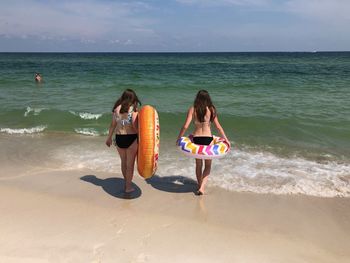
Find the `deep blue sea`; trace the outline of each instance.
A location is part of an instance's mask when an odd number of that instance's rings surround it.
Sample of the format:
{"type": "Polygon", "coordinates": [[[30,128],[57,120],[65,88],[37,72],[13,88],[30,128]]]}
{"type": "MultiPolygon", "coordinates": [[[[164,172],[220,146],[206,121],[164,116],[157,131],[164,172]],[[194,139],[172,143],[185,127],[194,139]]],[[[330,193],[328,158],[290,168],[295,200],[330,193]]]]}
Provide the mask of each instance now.
{"type": "MultiPolygon", "coordinates": [[[[176,137],[198,90],[203,89],[208,90],[218,111],[219,119],[227,135],[235,146],[231,154],[226,158],[218,161],[213,169],[212,184],[232,190],[274,193],[301,193],[326,196],[350,195],[350,52],[319,52],[315,53],[0,53],[0,136],[32,136],[60,134],[86,136],[101,138],[106,135],[111,118],[111,108],[124,89],[131,88],[135,90],[143,105],[151,104],[159,111],[161,131],[161,161],[160,174],[193,174],[192,166],[185,171],[172,166],[175,160],[187,160],[177,151],[167,150],[174,148],[176,137]],[[42,73],[44,81],[41,85],[34,82],[34,72],[42,73]]],[[[75,155],[82,160],[81,152],[75,155]]]]}

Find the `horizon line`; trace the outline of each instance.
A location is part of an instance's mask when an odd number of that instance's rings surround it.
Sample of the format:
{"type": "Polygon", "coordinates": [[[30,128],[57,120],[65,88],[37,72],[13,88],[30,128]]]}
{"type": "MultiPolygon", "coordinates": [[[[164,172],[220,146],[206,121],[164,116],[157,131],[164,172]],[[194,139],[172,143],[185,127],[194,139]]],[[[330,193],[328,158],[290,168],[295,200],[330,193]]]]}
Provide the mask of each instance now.
{"type": "Polygon", "coordinates": [[[314,50],[312,51],[0,51],[0,53],[343,53],[350,52],[350,50],[343,50],[339,51],[331,50],[314,50]]]}

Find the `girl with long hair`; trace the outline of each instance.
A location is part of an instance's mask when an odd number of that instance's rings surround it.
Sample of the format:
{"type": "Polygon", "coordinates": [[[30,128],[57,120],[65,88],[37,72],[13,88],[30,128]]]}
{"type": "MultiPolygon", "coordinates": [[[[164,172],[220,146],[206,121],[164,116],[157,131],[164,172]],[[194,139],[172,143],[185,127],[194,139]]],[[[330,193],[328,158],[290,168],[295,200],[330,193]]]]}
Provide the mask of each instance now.
{"type": "Polygon", "coordinates": [[[115,133],[115,144],[121,160],[121,169],[125,182],[125,187],[124,189],[126,193],[130,193],[135,190],[132,186],[132,180],[134,171],[134,167],[138,146],[137,138],[138,124],[138,107],[141,103],[136,94],[132,89],[126,89],[115,103],[112,110],[113,116],[109,129],[109,133],[106,142],[106,144],[109,148],[112,143],[113,134],[115,133]]]}
{"type": "MultiPolygon", "coordinates": [[[[194,121],[193,142],[200,145],[211,145],[213,138],[211,131],[211,123],[215,123],[214,124],[217,130],[226,141],[230,144],[220,123],[219,122],[216,109],[211,100],[209,93],[205,90],[200,90],[197,94],[193,105],[189,109],[187,115],[186,121],[182,127],[178,136],[177,141],[182,137],[188,128],[192,120],[194,121]]],[[[212,160],[204,160],[204,170],[203,167],[203,159],[196,159],[196,174],[198,185],[198,191],[195,193],[198,195],[202,195],[205,191],[205,187],[211,170],[211,166],[212,160]]]]}

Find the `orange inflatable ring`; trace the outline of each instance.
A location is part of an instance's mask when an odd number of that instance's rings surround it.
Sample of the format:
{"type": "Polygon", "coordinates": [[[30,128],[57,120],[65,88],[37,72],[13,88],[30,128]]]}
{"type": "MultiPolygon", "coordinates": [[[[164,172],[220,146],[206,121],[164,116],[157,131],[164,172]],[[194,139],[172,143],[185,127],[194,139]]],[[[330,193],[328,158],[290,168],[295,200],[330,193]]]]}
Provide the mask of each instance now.
{"type": "Polygon", "coordinates": [[[138,152],[137,159],[138,173],[146,179],[154,175],[157,168],[159,153],[160,133],[159,120],[157,111],[152,106],[146,105],[141,108],[141,109],[138,115],[138,152]]]}

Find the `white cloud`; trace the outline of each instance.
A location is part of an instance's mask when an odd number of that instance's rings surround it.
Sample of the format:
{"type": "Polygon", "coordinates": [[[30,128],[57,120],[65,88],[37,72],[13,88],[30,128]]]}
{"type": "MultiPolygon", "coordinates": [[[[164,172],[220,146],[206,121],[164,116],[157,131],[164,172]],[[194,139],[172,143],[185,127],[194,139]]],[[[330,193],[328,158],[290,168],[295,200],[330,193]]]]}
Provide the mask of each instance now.
{"type": "Polygon", "coordinates": [[[320,21],[333,22],[337,23],[338,22],[343,22],[345,21],[350,22],[350,0],[310,0],[306,1],[302,0],[291,0],[287,1],[285,5],[286,11],[294,13],[312,19],[316,19],[320,21]]]}
{"type": "Polygon", "coordinates": [[[88,44],[94,44],[97,42],[95,40],[89,39],[81,39],[81,43],[88,44]]]}
{"type": "Polygon", "coordinates": [[[247,7],[254,7],[263,12],[287,13],[290,14],[298,15],[312,19],[316,19],[320,21],[336,22],[339,21],[350,21],[350,0],[175,0],[179,3],[191,6],[208,7],[223,7],[221,8],[230,7],[234,8],[247,7]]]}
{"type": "Polygon", "coordinates": [[[132,45],[133,43],[134,42],[130,39],[126,40],[124,44],[127,45],[132,45]]]}
{"type": "Polygon", "coordinates": [[[114,39],[116,40],[110,40],[109,42],[112,44],[119,44],[120,42],[120,40],[118,39],[114,39]]]}
{"type": "Polygon", "coordinates": [[[165,1],[156,7],[151,5],[157,1],[135,0],[13,0],[9,1],[0,1],[0,50],[81,50],[80,48],[87,50],[168,50],[212,50],[311,50],[315,49],[340,50],[348,49],[350,41],[350,0],[176,0],[182,7],[190,9],[203,8],[199,10],[192,10],[194,15],[188,12],[181,12],[183,8],[174,8],[165,1]],[[220,12],[228,9],[237,11],[231,17],[229,12],[220,12]],[[214,12],[207,12],[211,7],[214,12]],[[163,11],[169,11],[168,16],[163,11]]]}
{"type": "Polygon", "coordinates": [[[148,5],[141,2],[131,3],[123,3],[116,1],[103,1],[93,0],[85,1],[81,0],[61,1],[51,1],[45,2],[34,0],[15,0],[7,3],[0,3],[0,35],[6,35],[12,37],[30,36],[42,39],[74,39],[83,41],[85,43],[94,43],[94,41],[113,39],[121,37],[127,39],[133,36],[138,37],[155,34],[151,28],[152,20],[143,17],[137,13],[149,8],[148,5]]]}
{"type": "Polygon", "coordinates": [[[192,5],[196,5],[205,7],[218,6],[260,6],[268,4],[271,0],[178,0],[176,1],[182,4],[192,5]]]}

